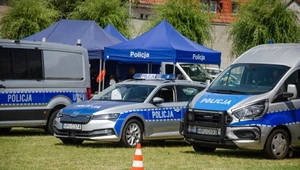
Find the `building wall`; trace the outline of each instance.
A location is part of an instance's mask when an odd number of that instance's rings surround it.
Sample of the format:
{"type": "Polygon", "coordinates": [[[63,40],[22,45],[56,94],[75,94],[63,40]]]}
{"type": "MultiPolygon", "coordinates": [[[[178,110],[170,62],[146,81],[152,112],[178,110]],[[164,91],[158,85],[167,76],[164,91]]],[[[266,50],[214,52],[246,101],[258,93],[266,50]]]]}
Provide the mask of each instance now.
{"type": "Polygon", "coordinates": [[[294,1],[288,8],[296,12],[297,13],[298,21],[299,25],[300,23],[300,0],[297,1],[299,2],[294,1]]]}

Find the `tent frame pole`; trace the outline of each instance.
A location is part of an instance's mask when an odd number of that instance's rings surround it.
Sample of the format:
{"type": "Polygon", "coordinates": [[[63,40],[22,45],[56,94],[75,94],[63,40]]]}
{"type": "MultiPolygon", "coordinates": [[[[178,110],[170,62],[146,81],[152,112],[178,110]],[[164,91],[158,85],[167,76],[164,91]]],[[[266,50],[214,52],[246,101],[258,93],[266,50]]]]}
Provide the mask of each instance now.
{"type": "MultiPolygon", "coordinates": [[[[100,59],[100,62],[99,67],[100,65],[99,70],[99,75],[101,73],[102,69],[102,59],[100,59]]],[[[100,93],[101,89],[101,82],[98,82],[98,93],[100,93]]]]}
{"type": "MultiPolygon", "coordinates": [[[[104,90],[105,79],[106,75],[105,75],[103,80],[102,83],[102,90],[104,90]]],[[[105,70],[105,64],[106,62],[104,60],[103,66],[103,70],[105,70]]]]}

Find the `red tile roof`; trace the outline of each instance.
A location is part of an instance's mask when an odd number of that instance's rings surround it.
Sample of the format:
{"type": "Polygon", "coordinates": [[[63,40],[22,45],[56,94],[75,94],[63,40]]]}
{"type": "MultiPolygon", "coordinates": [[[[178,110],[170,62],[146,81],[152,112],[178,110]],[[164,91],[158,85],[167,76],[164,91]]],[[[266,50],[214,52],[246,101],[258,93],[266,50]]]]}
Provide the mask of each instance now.
{"type": "Polygon", "coordinates": [[[161,4],[167,1],[165,0],[140,0],[140,3],[143,4],[147,4],[152,5],[161,4]]]}

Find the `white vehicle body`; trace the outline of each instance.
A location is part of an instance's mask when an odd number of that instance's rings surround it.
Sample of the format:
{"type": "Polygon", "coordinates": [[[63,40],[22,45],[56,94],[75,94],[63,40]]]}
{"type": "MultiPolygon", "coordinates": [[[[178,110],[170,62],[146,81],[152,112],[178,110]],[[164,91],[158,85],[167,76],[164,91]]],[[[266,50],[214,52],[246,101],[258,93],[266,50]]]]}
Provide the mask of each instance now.
{"type": "Polygon", "coordinates": [[[200,64],[182,63],[176,63],[175,65],[171,62],[162,62],[161,65],[160,73],[163,74],[174,74],[174,65],[175,67],[175,73],[176,79],[183,80],[196,81],[204,83],[206,83],[207,80],[212,80],[212,79],[203,68],[200,64]]]}

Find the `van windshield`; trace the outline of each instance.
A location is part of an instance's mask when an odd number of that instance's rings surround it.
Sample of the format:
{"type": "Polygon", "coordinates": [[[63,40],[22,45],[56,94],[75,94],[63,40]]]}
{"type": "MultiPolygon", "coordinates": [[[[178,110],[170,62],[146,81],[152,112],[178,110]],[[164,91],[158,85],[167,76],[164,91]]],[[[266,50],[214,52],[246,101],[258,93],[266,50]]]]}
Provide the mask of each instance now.
{"type": "Polygon", "coordinates": [[[111,86],[93,97],[92,100],[114,100],[130,102],[144,102],[145,100],[153,90],[156,86],[149,85],[145,85],[125,84],[117,84],[112,86],[111,86]]]}
{"type": "Polygon", "coordinates": [[[236,64],[230,66],[218,76],[214,82],[210,86],[208,89],[208,92],[221,93],[225,93],[254,94],[259,94],[267,92],[274,88],[278,82],[287,71],[290,68],[285,66],[280,65],[260,64],[236,64]]]}
{"type": "Polygon", "coordinates": [[[204,70],[202,66],[198,64],[180,64],[180,65],[188,76],[194,81],[206,82],[204,81],[208,80],[212,80],[208,73],[204,70]]]}

